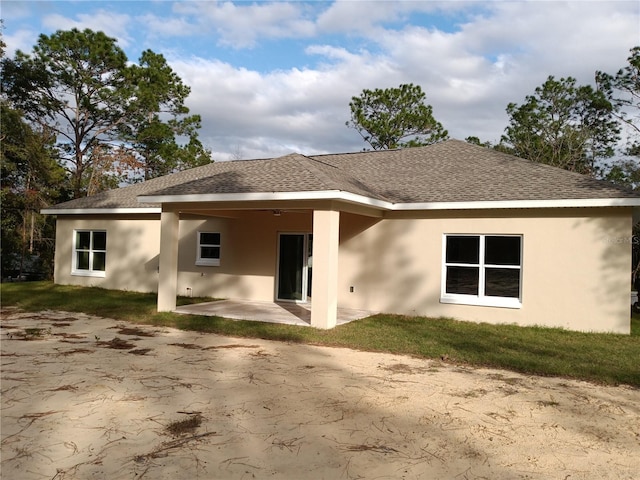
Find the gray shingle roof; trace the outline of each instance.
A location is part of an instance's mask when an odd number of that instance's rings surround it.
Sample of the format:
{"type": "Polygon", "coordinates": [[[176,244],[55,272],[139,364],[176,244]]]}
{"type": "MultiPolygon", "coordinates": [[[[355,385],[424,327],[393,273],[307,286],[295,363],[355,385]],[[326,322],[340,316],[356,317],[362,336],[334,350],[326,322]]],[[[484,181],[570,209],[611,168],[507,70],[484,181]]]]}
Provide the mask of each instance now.
{"type": "Polygon", "coordinates": [[[610,198],[640,198],[636,193],[615,186],[608,182],[593,179],[583,175],[526,160],[491,149],[470,144],[457,140],[450,140],[430,146],[383,152],[369,152],[357,154],[327,155],[321,157],[325,162],[336,165],[347,174],[359,175],[375,195],[395,203],[450,202],[525,200],[587,199],[610,198]]]}
{"type": "Polygon", "coordinates": [[[131,186],[109,191],[57,205],[55,209],[124,208],[157,207],[158,204],[138,203],[138,196],[196,195],[203,194],[337,191],[347,192],[393,203],[467,202],[480,201],[639,198],[637,194],[601,181],[456,140],[449,140],[430,146],[395,150],[307,156],[296,154],[270,159],[218,162],[162,177],[131,186]]]}

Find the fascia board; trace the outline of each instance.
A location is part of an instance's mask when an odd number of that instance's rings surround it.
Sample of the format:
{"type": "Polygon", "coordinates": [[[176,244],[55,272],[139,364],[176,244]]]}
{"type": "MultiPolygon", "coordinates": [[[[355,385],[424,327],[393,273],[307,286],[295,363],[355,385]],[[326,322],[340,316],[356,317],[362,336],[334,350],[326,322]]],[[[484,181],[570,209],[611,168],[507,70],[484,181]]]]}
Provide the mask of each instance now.
{"type": "MultiPolygon", "coordinates": [[[[330,191],[241,193],[221,194],[205,194],[158,196],[141,196],[137,198],[140,203],[186,203],[254,201],[268,201],[283,200],[287,201],[306,200],[337,200],[376,208],[389,211],[453,210],[510,209],[605,207],[640,207],[640,198],[567,199],[545,200],[520,200],[486,201],[406,203],[393,203],[347,192],[330,190],[330,191]]],[[[58,209],[53,207],[41,210],[41,214],[58,215],[126,214],[161,214],[161,207],[115,208],[96,208],[58,209]]]]}
{"type": "Polygon", "coordinates": [[[573,208],[596,207],[640,207],[640,198],[605,198],[601,199],[565,199],[543,200],[521,200],[487,201],[449,202],[410,203],[394,204],[391,210],[398,211],[423,210],[451,210],[506,209],[524,209],[547,208],[573,208]]]}
{"type": "Polygon", "coordinates": [[[391,211],[442,210],[514,209],[543,208],[613,207],[640,207],[640,198],[565,199],[535,200],[470,201],[458,202],[393,203],[343,191],[333,190],[329,191],[237,193],[225,194],[204,194],[156,196],[138,196],[138,201],[142,203],[190,203],[232,201],[317,200],[339,200],[378,208],[391,211]]]}
{"type": "Polygon", "coordinates": [[[58,208],[53,207],[53,208],[42,209],[39,213],[47,215],[81,215],[104,214],[161,214],[161,207],[146,207],[124,208],[77,208],[73,209],[63,208],[58,208]]]}
{"type": "Polygon", "coordinates": [[[394,205],[388,202],[342,191],[336,190],[329,190],[327,191],[274,192],[228,193],[230,194],[200,194],[178,195],[139,196],[137,200],[141,203],[202,203],[206,202],[269,201],[323,200],[338,200],[371,206],[383,209],[389,209],[394,205]]]}

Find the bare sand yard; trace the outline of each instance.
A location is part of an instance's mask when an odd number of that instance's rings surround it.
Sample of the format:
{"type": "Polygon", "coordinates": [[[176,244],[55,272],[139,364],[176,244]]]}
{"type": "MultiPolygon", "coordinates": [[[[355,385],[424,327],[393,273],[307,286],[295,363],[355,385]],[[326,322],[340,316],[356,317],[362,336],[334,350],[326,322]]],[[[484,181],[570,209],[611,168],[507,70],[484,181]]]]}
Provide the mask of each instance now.
{"type": "Polygon", "coordinates": [[[3,479],[285,479],[631,479],[640,476],[640,390],[628,387],[610,387],[559,378],[544,378],[394,355],[248,339],[141,326],[76,313],[54,312],[27,313],[5,308],[1,322],[1,475],[3,479]]]}

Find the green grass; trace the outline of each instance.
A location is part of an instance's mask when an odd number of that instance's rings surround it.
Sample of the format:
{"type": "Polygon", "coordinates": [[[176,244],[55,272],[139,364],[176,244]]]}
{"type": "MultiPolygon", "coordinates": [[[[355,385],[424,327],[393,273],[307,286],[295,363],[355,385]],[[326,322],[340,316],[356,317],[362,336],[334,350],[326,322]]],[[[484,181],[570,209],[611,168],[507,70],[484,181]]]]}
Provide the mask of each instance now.
{"type": "MultiPolygon", "coordinates": [[[[632,318],[632,335],[581,333],[549,328],[482,324],[444,319],[390,315],[377,315],[328,330],[246,321],[234,321],[222,318],[156,312],[156,295],[88,288],[54,285],[49,282],[2,284],[2,306],[18,306],[28,312],[48,309],[87,313],[136,323],[179,328],[235,336],[344,347],[370,351],[405,354],[423,358],[446,358],[451,362],[476,366],[497,367],[528,374],[569,377],[607,384],[627,384],[640,388],[640,316],[632,318]]],[[[193,303],[204,300],[196,298],[179,298],[179,304],[193,303]]]]}

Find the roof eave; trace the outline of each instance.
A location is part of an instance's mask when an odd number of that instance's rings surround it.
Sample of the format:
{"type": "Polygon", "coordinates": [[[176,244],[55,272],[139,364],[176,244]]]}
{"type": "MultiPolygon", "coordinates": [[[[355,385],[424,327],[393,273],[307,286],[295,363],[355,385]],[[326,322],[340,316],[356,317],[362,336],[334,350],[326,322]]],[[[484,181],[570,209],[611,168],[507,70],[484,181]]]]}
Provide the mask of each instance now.
{"type": "Polygon", "coordinates": [[[616,207],[640,207],[640,197],[638,198],[603,198],[569,199],[527,200],[472,201],[458,202],[437,202],[415,203],[402,203],[394,204],[392,210],[399,211],[426,210],[477,210],[488,209],[535,209],[558,208],[578,208],[593,207],[597,208],[616,207]]]}
{"type": "Polygon", "coordinates": [[[391,203],[381,200],[352,193],[338,190],[325,190],[319,191],[277,192],[223,193],[225,194],[202,194],[168,195],[139,196],[137,200],[141,203],[158,203],[162,204],[169,203],[241,202],[280,201],[335,200],[358,204],[365,205],[388,210],[391,203]]]}
{"type": "MultiPolygon", "coordinates": [[[[543,200],[520,200],[441,202],[401,203],[393,203],[347,192],[331,191],[295,192],[274,192],[234,194],[179,195],[165,196],[142,196],[137,199],[141,203],[190,203],[244,201],[266,201],[283,200],[287,201],[308,200],[336,200],[354,204],[367,206],[386,211],[464,210],[519,209],[571,208],[640,207],[640,198],[565,199],[543,200]]],[[[52,215],[112,215],[161,214],[161,207],[133,207],[81,208],[53,208],[41,209],[41,214],[52,215]]]]}
{"type": "Polygon", "coordinates": [[[90,208],[57,208],[53,207],[53,208],[42,209],[39,213],[47,215],[82,215],[105,214],[157,214],[161,213],[161,207],[120,207],[90,208]]]}
{"type": "Polygon", "coordinates": [[[395,203],[348,192],[335,190],[325,191],[275,192],[262,192],[215,194],[160,195],[144,196],[137,197],[140,203],[177,203],[232,202],[316,200],[334,200],[368,206],[390,211],[447,210],[517,209],[551,208],[618,207],[640,207],[640,198],[596,198],[572,199],[518,200],[496,200],[478,201],[395,203]]]}

